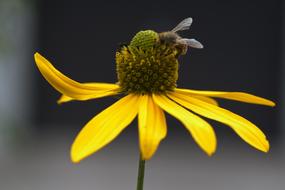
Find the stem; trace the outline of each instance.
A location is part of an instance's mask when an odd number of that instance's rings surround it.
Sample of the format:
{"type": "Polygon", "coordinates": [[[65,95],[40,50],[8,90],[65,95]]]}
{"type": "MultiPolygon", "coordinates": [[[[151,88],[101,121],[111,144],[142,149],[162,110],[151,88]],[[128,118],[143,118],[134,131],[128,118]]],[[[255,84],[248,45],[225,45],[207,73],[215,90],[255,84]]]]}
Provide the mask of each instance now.
{"type": "Polygon", "coordinates": [[[141,156],[140,154],[139,165],[138,171],[137,186],[137,190],[143,190],[144,177],[145,165],[145,160],[143,160],[141,156]]]}

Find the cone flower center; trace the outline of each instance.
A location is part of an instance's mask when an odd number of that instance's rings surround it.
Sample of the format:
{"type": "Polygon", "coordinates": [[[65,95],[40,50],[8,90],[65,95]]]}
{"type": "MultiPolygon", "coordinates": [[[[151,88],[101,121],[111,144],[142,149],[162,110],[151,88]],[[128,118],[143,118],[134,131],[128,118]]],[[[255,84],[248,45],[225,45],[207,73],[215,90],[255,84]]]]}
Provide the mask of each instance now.
{"type": "Polygon", "coordinates": [[[117,69],[118,83],[123,91],[127,93],[136,93],[140,94],[157,93],[164,93],[168,91],[173,91],[176,86],[176,82],[178,78],[178,53],[177,49],[169,45],[160,43],[158,35],[156,32],[149,30],[138,32],[133,38],[130,44],[121,48],[121,49],[116,52],[116,65],[117,69]]]}

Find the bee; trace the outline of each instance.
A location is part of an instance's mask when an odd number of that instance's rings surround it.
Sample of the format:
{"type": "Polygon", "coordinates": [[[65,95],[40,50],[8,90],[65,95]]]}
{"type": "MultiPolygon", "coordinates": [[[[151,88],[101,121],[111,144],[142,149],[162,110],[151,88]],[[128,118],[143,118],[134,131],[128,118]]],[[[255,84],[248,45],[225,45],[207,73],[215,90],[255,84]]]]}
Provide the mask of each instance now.
{"type": "Polygon", "coordinates": [[[192,39],[182,38],[179,34],[178,36],[177,32],[187,30],[189,29],[193,21],[193,19],[189,17],[183,20],[175,27],[170,31],[162,32],[158,34],[159,36],[159,42],[168,46],[169,46],[173,47],[177,49],[179,53],[177,54],[181,55],[185,55],[187,53],[188,47],[196,48],[200,49],[203,48],[203,45],[198,41],[194,39],[192,39]]]}

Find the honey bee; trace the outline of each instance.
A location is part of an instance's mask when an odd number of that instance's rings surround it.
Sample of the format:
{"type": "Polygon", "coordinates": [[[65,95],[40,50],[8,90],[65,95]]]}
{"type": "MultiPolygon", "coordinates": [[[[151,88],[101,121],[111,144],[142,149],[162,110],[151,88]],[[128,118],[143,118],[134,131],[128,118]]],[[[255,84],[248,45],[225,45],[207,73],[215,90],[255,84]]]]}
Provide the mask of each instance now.
{"type": "Polygon", "coordinates": [[[189,17],[183,20],[174,28],[170,31],[162,32],[158,34],[160,43],[175,47],[179,52],[179,55],[184,55],[187,53],[188,47],[196,48],[200,49],[203,48],[203,45],[198,41],[194,39],[192,39],[182,38],[179,34],[178,36],[177,32],[189,29],[193,21],[193,19],[189,17]]]}

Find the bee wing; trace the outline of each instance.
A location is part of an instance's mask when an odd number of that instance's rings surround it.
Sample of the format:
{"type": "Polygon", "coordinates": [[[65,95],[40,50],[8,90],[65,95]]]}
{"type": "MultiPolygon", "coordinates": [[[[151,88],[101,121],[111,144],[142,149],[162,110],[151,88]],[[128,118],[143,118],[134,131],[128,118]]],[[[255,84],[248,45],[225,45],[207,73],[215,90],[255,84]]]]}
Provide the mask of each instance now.
{"type": "Polygon", "coordinates": [[[191,39],[183,38],[178,41],[179,42],[185,44],[190,47],[195,48],[202,49],[203,47],[203,45],[198,41],[194,39],[191,39]]]}
{"type": "Polygon", "coordinates": [[[175,32],[179,31],[188,30],[190,27],[193,21],[194,20],[190,17],[188,18],[187,18],[181,21],[176,27],[171,30],[173,32],[175,32]]]}

